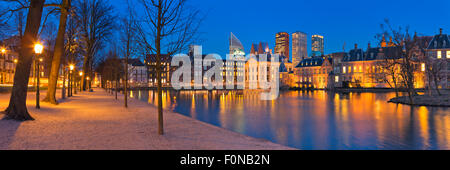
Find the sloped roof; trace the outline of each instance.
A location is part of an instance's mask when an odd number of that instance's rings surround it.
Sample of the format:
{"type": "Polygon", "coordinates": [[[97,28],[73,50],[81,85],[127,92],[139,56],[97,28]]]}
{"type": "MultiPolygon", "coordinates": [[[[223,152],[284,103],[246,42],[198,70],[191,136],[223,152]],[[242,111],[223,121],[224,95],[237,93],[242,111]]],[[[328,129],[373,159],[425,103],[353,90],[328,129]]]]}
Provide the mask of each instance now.
{"type": "Polygon", "coordinates": [[[285,65],[284,62],[281,62],[279,69],[279,72],[282,73],[287,73],[288,71],[288,70],[285,65]]]}
{"type": "Polygon", "coordinates": [[[325,60],[321,57],[313,57],[315,58],[311,58],[303,59],[296,67],[296,68],[305,67],[311,67],[322,66],[322,65],[324,61],[325,60]]]}
{"type": "Polygon", "coordinates": [[[430,42],[427,49],[450,49],[450,39],[449,35],[445,34],[438,34],[437,36],[436,34],[430,42]]]}
{"type": "Polygon", "coordinates": [[[140,61],[140,59],[129,59],[128,62],[130,65],[135,66],[145,66],[143,62],[140,61]]]}

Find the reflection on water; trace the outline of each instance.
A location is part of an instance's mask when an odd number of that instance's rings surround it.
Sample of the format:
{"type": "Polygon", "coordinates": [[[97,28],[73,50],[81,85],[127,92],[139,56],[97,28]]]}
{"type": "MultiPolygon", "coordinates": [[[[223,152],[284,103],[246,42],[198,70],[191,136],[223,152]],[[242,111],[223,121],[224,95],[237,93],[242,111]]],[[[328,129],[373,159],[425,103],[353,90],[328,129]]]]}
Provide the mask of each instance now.
{"type": "MultiPolygon", "coordinates": [[[[450,149],[450,112],[449,108],[423,107],[412,107],[387,103],[388,99],[394,97],[394,93],[353,93],[347,94],[329,93],[322,91],[307,92],[297,91],[282,92],[277,100],[271,101],[261,101],[258,94],[238,94],[234,92],[209,91],[164,91],[162,101],[163,107],[208,123],[257,138],[263,138],[281,144],[301,149],[450,149]]],[[[134,91],[129,95],[152,104],[157,105],[156,93],[152,91],[134,91]]]]}

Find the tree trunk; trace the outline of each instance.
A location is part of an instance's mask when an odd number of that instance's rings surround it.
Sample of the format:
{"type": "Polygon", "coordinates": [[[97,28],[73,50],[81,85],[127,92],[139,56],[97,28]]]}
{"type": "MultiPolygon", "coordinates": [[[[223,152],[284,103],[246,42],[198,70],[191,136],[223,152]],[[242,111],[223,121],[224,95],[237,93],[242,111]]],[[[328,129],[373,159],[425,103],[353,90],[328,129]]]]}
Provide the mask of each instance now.
{"type": "Polygon", "coordinates": [[[90,57],[88,53],[84,58],[83,61],[83,71],[84,73],[82,77],[82,87],[83,91],[86,91],[87,85],[86,79],[86,75],[88,75],[89,63],[90,57]]]}
{"type": "MultiPolygon", "coordinates": [[[[124,81],[125,79],[124,84],[124,107],[127,108],[128,106],[127,102],[128,92],[127,94],[128,90],[127,88],[128,84],[128,60],[129,50],[129,46],[127,49],[127,55],[125,59],[125,76],[124,81]]],[[[129,40],[127,43],[129,44],[129,40]]]]}
{"type": "Polygon", "coordinates": [[[114,91],[115,95],[115,98],[117,101],[118,97],[118,93],[117,95],[118,87],[118,75],[116,72],[115,77],[115,93],[114,91]]]}
{"type": "Polygon", "coordinates": [[[441,96],[441,94],[439,90],[438,80],[437,75],[435,75],[433,76],[435,87],[436,90],[438,95],[441,96]]]}
{"type": "Polygon", "coordinates": [[[64,45],[65,45],[64,40],[66,28],[67,19],[71,3],[70,0],[64,0],[62,4],[58,32],[54,49],[54,55],[52,60],[51,71],[49,77],[49,79],[47,95],[43,101],[48,102],[54,104],[58,104],[55,97],[56,93],[57,83],[59,75],[59,71],[61,63],[61,56],[64,56],[64,50],[65,52],[64,45]]]}
{"type": "Polygon", "coordinates": [[[156,42],[155,42],[157,54],[156,63],[157,61],[156,67],[158,86],[157,84],[158,104],[158,132],[159,136],[164,134],[163,125],[163,119],[162,100],[162,89],[161,70],[161,44],[162,24],[162,5],[163,4],[159,3],[158,10],[158,17],[157,19],[158,25],[157,29],[156,42]]]}
{"type": "Polygon", "coordinates": [[[40,26],[43,9],[44,4],[45,0],[34,0],[30,2],[29,11],[27,17],[27,21],[25,30],[23,38],[21,40],[21,45],[19,53],[19,58],[18,63],[16,67],[16,72],[14,78],[14,83],[10,99],[9,107],[5,110],[5,119],[12,119],[22,121],[33,120],[27,109],[26,104],[28,86],[30,71],[33,55],[33,45],[37,40],[37,36],[40,26]]]}

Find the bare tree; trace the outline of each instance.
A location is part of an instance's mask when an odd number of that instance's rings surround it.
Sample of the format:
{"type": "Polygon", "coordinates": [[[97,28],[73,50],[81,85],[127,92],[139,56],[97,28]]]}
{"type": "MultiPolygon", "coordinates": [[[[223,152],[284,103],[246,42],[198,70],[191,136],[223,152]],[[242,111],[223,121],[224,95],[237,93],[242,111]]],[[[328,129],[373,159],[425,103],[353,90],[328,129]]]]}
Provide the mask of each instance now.
{"type": "Polygon", "coordinates": [[[23,38],[21,40],[21,47],[19,53],[19,58],[18,63],[16,67],[16,72],[14,76],[14,83],[8,108],[5,110],[6,118],[23,121],[28,120],[33,120],[27,109],[26,104],[29,77],[33,54],[33,45],[38,39],[37,37],[41,23],[41,19],[45,0],[34,0],[30,2],[28,9],[27,20],[23,38]]]}
{"type": "Polygon", "coordinates": [[[81,31],[81,40],[83,44],[84,50],[83,68],[82,85],[84,91],[87,87],[86,78],[88,76],[92,77],[93,62],[97,52],[103,47],[105,39],[106,41],[112,33],[114,26],[115,16],[113,16],[113,9],[106,0],[79,0],[76,6],[77,21],[81,31]]]}
{"type": "Polygon", "coordinates": [[[136,21],[134,11],[131,2],[127,0],[128,11],[128,15],[125,17],[121,19],[121,29],[122,31],[120,35],[120,38],[123,45],[124,67],[124,107],[128,107],[128,88],[129,72],[128,74],[129,69],[128,66],[130,57],[135,54],[136,50],[136,32],[137,34],[136,26],[137,28],[136,21]]]}
{"type": "Polygon", "coordinates": [[[156,64],[158,104],[158,134],[164,135],[163,124],[162,93],[162,88],[161,73],[162,69],[161,62],[161,56],[164,51],[169,56],[171,56],[182,50],[187,48],[187,46],[193,42],[200,24],[199,11],[188,7],[187,6],[186,0],[152,0],[150,1],[144,0],[139,1],[142,6],[144,15],[141,17],[143,20],[140,25],[139,30],[140,43],[144,51],[147,52],[156,53],[156,64]]]}
{"type": "Polygon", "coordinates": [[[416,66],[418,61],[425,55],[424,51],[424,47],[421,46],[420,41],[416,38],[410,34],[408,26],[404,30],[401,26],[397,29],[394,29],[389,22],[386,18],[385,25],[381,25],[384,30],[384,26],[387,26],[387,30],[383,31],[385,35],[389,35],[393,36],[394,50],[393,54],[401,59],[399,63],[401,71],[400,70],[400,75],[402,79],[403,84],[407,91],[410,105],[415,103],[413,98],[416,94],[414,83],[414,72],[418,71],[416,66]]]}
{"type": "Polygon", "coordinates": [[[65,36],[67,19],[70,11],[71,5],[71,0],[63,0],[61,4],[59,5],[58,6],[60,10],[60,14],[59,25],[57,36],[55,41],[53,58],[52,59],[51,70],[49,76],[49,83],[48,88],[47,95],[44,100],[45,101],[53,104],[57,104],[56,98],[55,95],[56,95],[57,81],[59,77],[59,72],[61,63],[61,59],[64,55],[65,49],[65,42],[64,40],[65,36]]]}

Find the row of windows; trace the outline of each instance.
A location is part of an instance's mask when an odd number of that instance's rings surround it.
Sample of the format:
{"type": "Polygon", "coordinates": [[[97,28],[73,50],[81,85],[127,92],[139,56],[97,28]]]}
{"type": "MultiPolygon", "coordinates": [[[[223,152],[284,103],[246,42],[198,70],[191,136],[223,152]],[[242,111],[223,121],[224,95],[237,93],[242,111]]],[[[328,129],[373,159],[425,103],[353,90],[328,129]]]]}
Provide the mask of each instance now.
{"type": "Polygon", "coordinates": [[[299,74],[305,73],[306,74],[325,74],[327,73],[327,69],[323,68],[321,69],[306,69],[302,71],[301,69],[299,72],[299,74]]]}
{"type": "Polygon", "coordinates": [[[437,51],[437,57],[438,59],[443,58],[443,55],[446,55],[446,58],[450,58],[450,51],[437,51]]]}

